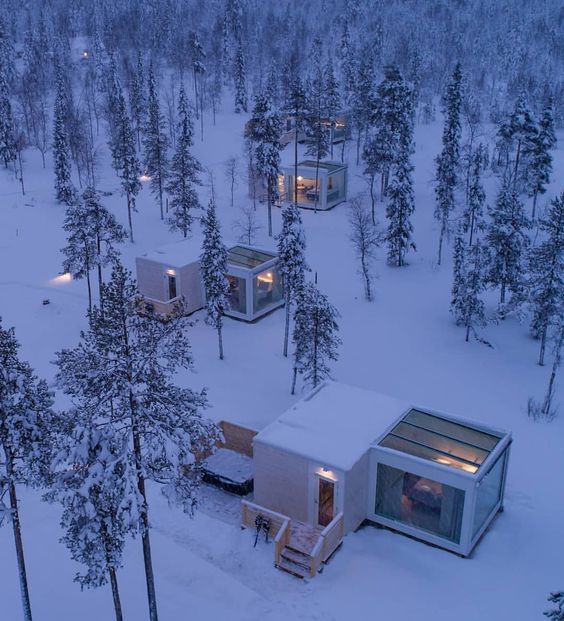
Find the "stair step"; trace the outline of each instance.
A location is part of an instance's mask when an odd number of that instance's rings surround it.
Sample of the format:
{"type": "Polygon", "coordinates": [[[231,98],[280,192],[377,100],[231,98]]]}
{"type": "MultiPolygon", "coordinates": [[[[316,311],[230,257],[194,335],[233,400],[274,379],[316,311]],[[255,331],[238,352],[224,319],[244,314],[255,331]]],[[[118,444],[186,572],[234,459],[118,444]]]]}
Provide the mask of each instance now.
{"type": "Polygon", "coordinates": [[[309,571],[306,571],[303,567],[292,562],[283,557],[281,557],[280,561],[277,566],[280,569],[295,576],[303,579],[304,578],[309,577],[309,571]]]}
{"type": "Polygon", "coordinates": [[[294,564],[298,565],[303,568],[309,571],[310,565],[310,556],[305,554],[302,552],[293,548],[286,546],[281,552],[281,556],[294,564]]]}

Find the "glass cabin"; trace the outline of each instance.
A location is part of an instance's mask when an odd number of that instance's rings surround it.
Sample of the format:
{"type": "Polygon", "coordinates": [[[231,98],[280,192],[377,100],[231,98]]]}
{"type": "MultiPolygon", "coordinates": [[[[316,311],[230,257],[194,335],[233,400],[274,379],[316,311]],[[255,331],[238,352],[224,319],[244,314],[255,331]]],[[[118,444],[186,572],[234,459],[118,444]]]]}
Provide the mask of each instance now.
{"type": "Polygon", "coordinates": [[[285,197],[286,202],[296,202],[301,207],[319,210],[327,210],[347,200],[347,165],[339,162],[317,162],[313,160],[307,160],[299,163],[297,169],[297,197],[294,196],[296,188],[295,180],[296,172],[294,165],[283,167],[279,179],[279,191],[281,196],[285,197]]]}

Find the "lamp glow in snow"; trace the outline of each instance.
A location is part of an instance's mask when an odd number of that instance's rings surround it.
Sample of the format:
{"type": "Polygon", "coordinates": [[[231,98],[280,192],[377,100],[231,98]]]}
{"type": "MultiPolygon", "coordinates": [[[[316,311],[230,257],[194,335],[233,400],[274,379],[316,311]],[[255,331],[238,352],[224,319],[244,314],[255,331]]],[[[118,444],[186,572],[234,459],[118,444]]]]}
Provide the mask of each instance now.
{"type": "Polygon", "coordinates": [[[72,275],[68,272],[66,273],[61,274],[54,278],[49,280],[49,284],[54,285],[61,285],[72,281],[72,275]]]}

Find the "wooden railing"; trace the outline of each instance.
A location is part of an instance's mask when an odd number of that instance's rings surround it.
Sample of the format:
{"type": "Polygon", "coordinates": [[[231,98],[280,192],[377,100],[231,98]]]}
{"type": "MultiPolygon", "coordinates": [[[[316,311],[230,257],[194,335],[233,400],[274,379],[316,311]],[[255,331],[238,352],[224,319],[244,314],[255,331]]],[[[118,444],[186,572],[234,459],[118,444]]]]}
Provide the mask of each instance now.
{"type": "Polygon", "coordinates": [[[275,557],[274,562],[275,566],[279,566],[281,554],[284,548],[289,544],[290,540],[290,525],[291,521],[290,518],[287,518],[279,529],[277,534],[275,538],[275,557]]]}
{"type": "Polygon", "coordinates": [[[322,563],[326,561],[341,543],[344,535],[344,515],[341,511],[323,530],[320,534],[319,538],[311,553],[310,570],[310,574],[313,578],[318,571],[322,563]]]}
{"type": "Polygon", "coordinates": [[[255,528],[255,520],[258,514],[270,519],[269,535],[275,538],[286,521],[290,521],[290,518],[282,514],[270,510],[245,500],[241,500],[242,514],[242,519],[241,521],[242,527],[246,527],[255,528]]]}

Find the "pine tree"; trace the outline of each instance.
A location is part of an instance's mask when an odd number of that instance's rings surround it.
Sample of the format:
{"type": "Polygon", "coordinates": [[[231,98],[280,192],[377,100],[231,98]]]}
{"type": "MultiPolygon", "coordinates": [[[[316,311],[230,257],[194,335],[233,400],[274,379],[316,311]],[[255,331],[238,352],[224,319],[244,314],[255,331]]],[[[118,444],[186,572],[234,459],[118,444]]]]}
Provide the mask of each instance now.
{"type": "Polygon", "coordinates": [[[472,246],[474,237],[476,233],[483,231],[485,224],[483,219],[486,197],[481,180],[481,175],[487,161],[485,147],[480,143],[476,149],[471,155],[468,194],[468,201],[466,206],[463,211],[462,217],[463,231],[469,235],[468,245],[472,246]]]}
{"type": "Polygon", "coordinates": [[[440,234],[438,256],[438,264],[441,265],[443,241],[450,234],[450,221],[456,206],[456,199],[455,194],[458,181],[458,170],[460,166],[460,148],[461,126],[460,118],[461,108],[461,88],[462,74],[459,62],[455,68],[444,99],[444,107],[443,111],[445,118],[442,140],[443,148],[436,160],[436,199],[435,218],[440,224],[440,234]]]}
{"type": "Polygon", "coordinates": [[[552,106],[550,102],[543,110],[536,132],[532,133],[529,140],[524,146],[524,154],[527,161],[526,182],[528,193],[533,198],[532,215],[534,221],[536,214],[536,207],[539,194],[544,194],[550,181],[552,169],[552,155],[550,152],[554,147],[556,143],[552,106]]]}
{"type": "Polygon", "coordinates": [[[486,241],[490,258],[488,271],[486,279],[489,286],[500,287],[500,308],[501,316],[505,314],[506,294],[508,290],[512,296],[512,305],[516,305],[523,301],[524,288],[524,264],[529,242],[527,230],[530,225],[524,213],[523,206],[516,193],[506,181],[498,194],[495,206],[489,209],[490,221],[486,233],[486,241]]]}
{"type": "Polygon", "coordinates": [[[206,404],[205,391],[197,392],[174,385],[171,380],[179,369],[189,369],[192,364],[191,350],[185,334],[188,323],[181,308],[176,309],[165,324],[150,316],[141,316],[138,312],[140,300],[130,274],[119,264],[113,268],[111,280],[103,286],[104,309],[92,308],[88,331],[81,333],[81,341],[76,348],[57,352],[57,384],[71,400],[74,408],[89,418],[86,428],[97,430],[111,441],[116,440],[122,446],[123,477],[128,477],[127,490],[136,490],[136,498],[129,497],[139,510],[137,527],[141,536],[145,567],[150,621],[158,621],[156,596],[151,555],[149,506],[145,480],[151,480],[158,484],[169,500],[180,505],[188,512],[192,512],[195,505],[195,493],[199,480],[199,458],[217,442],[218,435],[215,425],[201,416],[201,410],[206,404]]]}
{"type": "Polygon", "coordinates": [[[60,202],[67,205],[71,205],[76,199],[76,192],[72,183],[71,174],[70,153],[67,130],[67,118],[68,112],[66,104],[66,91],[63,79],[61,66],[57,64],[56,69],[56,90],[54,116],[53,151],[55,176],[56,199],[60,202]]]}
{"type": "Polygon", "coordinates": [[[356,146],[356,164],[358,165],[360,160],[361,144],[362,137],[367,133],[368,128],[372,121],[375,106],[374,83],[373,58],[370,50],[362,50],[358,64],[358,68],[352,100],[352,108],[351,115],[352,123],[357,135],[356,146]]]}
{"type": "Polygon", "coordinates": [[[553,621],[564,621],[564,591],[560,592],[554,592],[549,596],[548,601],[556,605],[556,608],[549,611],[544,612],[544,617],[545,616],[553,621]]]}
{"type": "Polygon", "coordinates": [[[167,153],[169,142],[168,138],[164,131],[164,118],[161,113],[152,63],[149,70],[148,85],[148,104],[147,119],[144,129],[143,143],[144,151],[144,160],[146,172],[151,178],[150,184],[152,193],[156,196],[159,202],[161,220],[164,219],[163,200],[164,185],[167,177],[168,158],[167,153]]]}
{"type": "Polygon", "coordinates": [[[107,210],[101,203],[99,195],[94,188],[88,187],[83,194],[84,207],[87,213],[89,224],[95,243],[96,250],[95,257],[95,264],[97,269],[99,293],[101,295],[103,282],[102,273],[103,268],[116,264],[119,261],[120,253],[116,246],[124,242],[127,238],[127,234],[124,228],[119,224],[114,215],[107,210]]]}
{"type": "Polygon", "coordinates": [[[324,72],[325,87],[324,92],[324,106],[330,126],[330,136],[329,140],[330,146],[330,156],[333,160],[334,132],[336,127],[337,117],[341,104],[341,97],[339,84],[336,78],[331,57],[329,57],[324,72]]]}
{"type": "Polygon", "coordinates": [[[179,96],[178,109],[178,136],[175,153],[172,159],[166,189],[170,196],[170,203],[171,215],[168,220],[171,230],[180,230],[185,238],[190,231],[194,216],[194,211],[201,209],[198,196],[194,186],[201,183],[198,176],[203,170],[201,165],[190,151],[193,144],[193,125],[189,105],[186,99],[186,95],[183,87],[181,87],[179,96]]]}
{"type": "Polygon", "coordinates": [[[235,113],[247,112],[248,101],[247,99],[246,72],[245,61],[241,42],[239,42],[237,48],[234,60],[234,74],[235,96],[235,113]]]}
{"type": "Polygon", "coordinates": [[[297,189],[298,181],[298,142],[300,133],[304,131],[308,110],[306,93],[302,81],[299,76],[295,76],[291,83],[289,88],[287,101],[285,103],[285,107],[288,113],[293,118],[294,132],[294,186],[291,198],[292,201],[297,203],[297,199],[298,193],[297,189]]]}
{"type": "Polygon", "coordinates": [[[17,490],[17,486],[22,484],[35,487],[45,487],[48,483],[52,449],[50,430],[54,414],[52,410],[53,398],[44,381],[37,378],[29,364],[20,360],[18,351],[19,345],[16,339],[14,329],[4,329],[0,320],[0,526],[5,522],[12,523],[17,560],[24,621],[31,621],[32,617],[23,546],[17,490]]]}
{"type": "Polygon", "coordinates": [[[84,571],[76,574],[75,579],[82,587],[97,588],[110,582],[112,591],[116,621],[122,621],[123,617],[116,571],[121,567],[123,551],[127,537],[138,533],[142,499],[136,488],[135,465],[123,445],[124,437],[114,431],[98,413],[95,418],[89,410],[76,407],[64,415],[58,427],[59,436],[57,456],[54,466],[56,470],[47,499],[51,501],[57,501],[64,507],[60,526],[66,531],[62,541],[67,546],[73,560],[86,566],[84,571]],[[101,420],[103,425],[100,430],[97,425],[101,420]]]}
{"type": "Polygon", "coordinates": [[[536,247],[532,249],[529,255],[529,278],[528,282],[529,300],[532,315],[531,326],[532,333],[540,339],[539,365],[543,365],[549,331],[563,321],[564,313],[564,191],[552,201],[546,215],[538,221],[539,228],[545,236],[542,242],[536,247]]]}
{"type": "Polygon", "coordinates": [[[204,235],[200,266],[206,299],[206,322],[217,330],[219,346],[219,357],[222,361],[224,357],[222,333],[223,317],[225,310],[229,309],[229,302],[228,297],[229,283],[226,277],[227,267],[227,251],[221,240],[220,225],[216,215],[215,202],[211,198],[206,213],[202,220],[202,227],[204,235]]]}
{"type": "Polygon", "coordinates": [[[0,159],[3,161],[6,168],[16,160],[17,153],[16,148],[15,127],[10,98],[10,93],[5,68],[0,66],[0,159]]]}
{"type": "Polygon", "coordinates": [[[305,256],[306,242],[299,209],[295,203],[291,203],[282,211],[282,229],[277,239],[278,254],[279,262],[278,267],[280,276],[284,284],[285,310],[285,328],[283,354],[287,358],[288,352],[289,329],[292,304],[296,304],[303,288],[305,272],[309,270],[305,256]]]}
{"type": "Polygon", "coordinates": [[[135,199],[141,188],[139,178],[141,171],[136,152],[134,135],[128,115],[124,98],[120,88],[117,95],[115,118],[115,130],[110,142],[115,167],[121,182],[122,188],[127,198],[128,217],[130,241],[133,243],[132,211],[136,211],[135,199]]]}
{"type": "Polygon", "coordinates": [[[141,132],[144,122],[146,111],[146,104],[145,83],[143,61],[142,56],[140,51],[138,51],[136,69],[132,76],[129,91],[131,117],[133,121],[137,138],[137,149],[141,150],[141,132]]]}
{"type": "Polygon", "coordinates": [[[329,363],[338,359],[338,348],[341,342],[337,334],[339,328],[337,322],[338,312],[325,295],[321,294],[314,283],[306,283],[303,288],[298,300],[295,312],[293,338],[294,345],[293,376],[291,393],[294,394],[297,377],[298,373],[302,375],[304,382],[314,388],[329,377],[330,371],[329,363]]]}
{"type": "Polygon", "coordinates": [[[282,131],[281,117],[272,109],[272,105],[265,95],[260,94],[255,97],[253,110],[249,125],[251,127],[250,138],[255,147],[254,154],[254,160],[257,174],[265,180],[267,185],[268,229],[268,234],[272,237],[272,205],[278,194],[277,188],[280,163],[280,152],[282,148],[279,141],[282,131]]]}
{"type": "Polygon", "coordinates": [[[463,325],[466,329],[465,339],[468,343],[471,331],[478,340],[482,340],[477,336],[476,327],[486,325],[484,302],[479,298],[485,288],[485,252],[481,243],[477,238],[471,247],[466,248],[461,235],[457,235],[455,241],[454,264],[454,278],[452,291],[451,310],[455,318],[457,325],[463,325]]]}
{"type": "Polygon", "coordinates": [[[61,250],[64,256],[63,271],[71,274],[74,279],[86,278],[88,290],[88,310],[92,311],[92,293],[90,275],[90,271],[94,268],[97,255],[96,241],[88,211],[83,203],[77,202],[67,208],[63,229],[68,233],[67,246],[61,250]]]}

